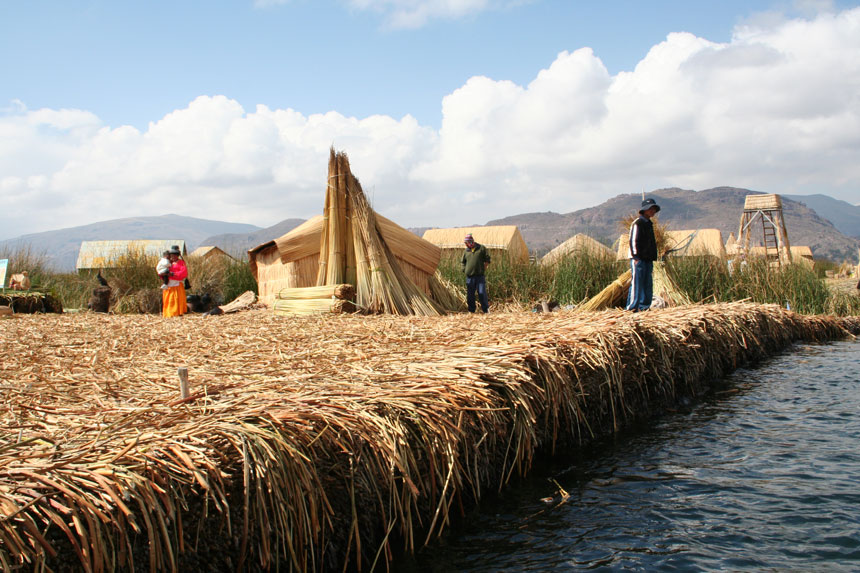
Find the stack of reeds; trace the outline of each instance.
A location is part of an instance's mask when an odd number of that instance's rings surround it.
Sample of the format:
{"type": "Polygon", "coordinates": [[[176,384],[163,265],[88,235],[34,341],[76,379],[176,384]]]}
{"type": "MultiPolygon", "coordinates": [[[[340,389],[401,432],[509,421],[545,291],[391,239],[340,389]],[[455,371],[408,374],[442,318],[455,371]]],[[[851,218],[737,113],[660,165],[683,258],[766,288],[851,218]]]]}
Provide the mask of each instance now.
{"type": "Polygon", "coordinates": [[[356,298],[355,302],[360,311],[371,313],[430,316],[444,314],[447,309],[445,305],[432,299],[416,286],[403,270],[383,238],[381,227],[356,177],[352,174],[347,156],[344,152],[337,153],[331,148],[317,282],[318,286],[347,283],[355,285],[356,298]]]}
{"type": "Polygon", "coordinates": [[[659,297],[665,302],[667,306],[674,306],[692,304],[693,302],[677,285],[669,273],[667,273],[665,264],[661,261],[655,261],[653,265],[653,275],[652,290],[654,295],[659,297]]]}
{"type": "Polygon", "coordinates": [[[333,313],[355,312],[355,291],[353,285],[347,284],[338,285],[326,285],[314,287],[290,288],[282,289],[278,294],[273,304],[273,311],[277,314],[285,314],[292,315],[296,314],[333,313]]]}
{"type": "Polygon", "coordinates": [[[597,311],[607,309],[616,306],[622,303],[627,293],[631,283],[632,277],[632,270],[627,270],[609,285],[596,295],[577,307],[575,312],[597,311]]]}

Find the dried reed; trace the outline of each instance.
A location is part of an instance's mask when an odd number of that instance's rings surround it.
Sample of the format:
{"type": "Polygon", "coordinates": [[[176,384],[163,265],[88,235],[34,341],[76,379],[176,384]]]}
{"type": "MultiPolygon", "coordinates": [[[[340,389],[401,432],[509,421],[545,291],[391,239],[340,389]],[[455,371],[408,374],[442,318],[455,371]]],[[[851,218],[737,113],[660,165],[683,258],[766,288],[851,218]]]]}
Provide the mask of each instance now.
{"type": "Polygon", "coordinates": [[[321,315],[283,320],[264,311],[236,313],[215,318],[99,315],[29,315],[0,323],[4,352],[0,361],[0,488],[0,562],[6,570],[70,567],[90,571],[140,567],[161,570],[274,568],[312,570],[369,566],[375,558],[390,560],[394,542],[410,550],[444,529],[459,508],[529,469],[535,451],[584,442],[649,415],[707,387],[708,381],[799,340],[826,340],[860,332],[860,318],[810,317],[769,306],[737,303],[684,307],[641,313],[529,313],[433,317],[321,315]],[[178,393],[177,367],[188,367],[191,396],[183,400],[178,393]]]}

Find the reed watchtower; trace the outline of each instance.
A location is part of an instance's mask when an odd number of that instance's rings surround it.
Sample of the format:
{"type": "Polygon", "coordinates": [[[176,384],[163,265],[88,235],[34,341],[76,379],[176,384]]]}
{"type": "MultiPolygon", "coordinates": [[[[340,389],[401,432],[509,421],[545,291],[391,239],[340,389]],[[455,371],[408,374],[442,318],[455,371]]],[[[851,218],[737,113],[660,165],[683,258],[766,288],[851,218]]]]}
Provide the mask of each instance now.
{"type": "Polygon", "coordinates": [[[737,243],[745,257],[749,256],[753,227],[759,227],[755,224],[761,222],[763,251],[770,266],[778,267],[791,262],[791,252],[782,209],[781,195],[773,194],[746,195],[744,209],[740,223],[737,243]]]}

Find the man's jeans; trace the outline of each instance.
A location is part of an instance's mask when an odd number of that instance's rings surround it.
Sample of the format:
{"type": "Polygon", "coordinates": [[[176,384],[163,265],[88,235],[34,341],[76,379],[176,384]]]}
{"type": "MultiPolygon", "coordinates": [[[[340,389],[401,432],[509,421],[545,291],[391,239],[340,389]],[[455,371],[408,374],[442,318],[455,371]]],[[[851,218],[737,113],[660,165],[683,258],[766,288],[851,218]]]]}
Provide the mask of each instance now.
{"type": "Polygon", "coordinates": [[[486,279],[484,275],[479,276],[466,277],[467,303],[469,312],[474,313],[476,310],[476,301],[475,297],[476,291],[483,312],[488,314],[488,297],[486,287],[486,279]]]}
{"type": "Polygon", "coordinates": [[[631,310],[636,311],[647,310],[651,306],[653,294],[653,262],[631,259],[632,280],[628,296],[626,310],[631,310]]]}

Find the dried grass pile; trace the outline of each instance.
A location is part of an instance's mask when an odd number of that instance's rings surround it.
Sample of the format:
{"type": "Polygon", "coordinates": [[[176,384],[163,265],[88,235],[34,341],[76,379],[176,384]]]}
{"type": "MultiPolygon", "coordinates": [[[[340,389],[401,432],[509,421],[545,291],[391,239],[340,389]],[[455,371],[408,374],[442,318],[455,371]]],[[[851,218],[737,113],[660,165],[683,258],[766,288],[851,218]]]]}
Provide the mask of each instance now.
{"type": "Polygon", "coordinates": [[[92,314],[28,316],[0,323],[4,352],[0,358],[0,423],[6,430],[0,437],[0,561],[5,569],[59,565],[91,571],[130,567],[158,570],[373,568],[391,557],[393,543],[413,549],[442,530],[459,508],[529,469],[535,451],[585,442],[663,409],[682,396],[701,392],[711,379],[799,340],[829,340],[860,332],[860,320],[802,316],[777,307],[738,304],[687,307],[633,314],[623,312],[471,315],[439,318],[337,315],[299,316],[288,322],[263,311],[228,314],[215,321],[200,317],[115,316],[92,314]],[[177,367],[188,367],[191,394],[186,400],[179,397],[177,367]]]}

